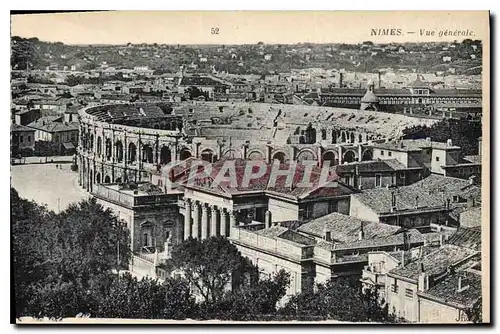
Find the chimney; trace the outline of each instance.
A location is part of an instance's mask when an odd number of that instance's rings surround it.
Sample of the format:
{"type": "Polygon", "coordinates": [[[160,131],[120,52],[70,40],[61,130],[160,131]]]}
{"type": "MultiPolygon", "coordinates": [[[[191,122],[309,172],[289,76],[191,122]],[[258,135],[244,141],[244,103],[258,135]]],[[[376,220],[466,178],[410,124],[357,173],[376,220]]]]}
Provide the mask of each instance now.
{"type": "Polygon", "coordinates": [[[401,267],[404,268],[406,263],[405,262],[405,252],[403,249],[401,252],[401,267]]]}
{"type": "Polygon", "coordinates": [[[465,285],[463,281],[461,276],[459,276],[458,281],[458,287],[457,291],[458,293],[462,292],[466,290],[470,287],[469,285],[465,285]]]}
{"type": "Polygon", "coordinates": [[[415,208],[418,209],[419,201],[419,197],[417,194],[415,197],[415,208]]]}
{"type": "Polygon", "coordinates": [[[431,137],[427,137],[426,140],[426,142],[430,143],[431,141],[431,137]]]}
{"type": "Polygon", "coordinates": [[[381,73],[379,70],[378,75],[378,87],[380,90],[381,86],[381,73]]]}
{"type": "Polygon", "coordinates": [[[392,195],[391,198],[391,212],[393,212],[397,210],[397,202],[396,195],[395,191],[392,191],[391,194],[392,195]]]}
{"type": "Polygon", "coordinates": [[[331,235],[331,231],[325,231],[324,233],[324,237],[326,241],[331,242],[332,240],[331,235]]]}
{"type": "Polygon", "coordinates": [[[469,185],[473,185],[474,183],[475,176],[470,176],[468,180],[469,181],[469,185]]]}
{"type": "Polygon", "coordinates": [[[448,139],[447,142],[447,146],[453,146],[452,139],[448,139]]]}
{"type": "Polygon", "coordinates": [[[272,215],[270,211],[268,209],[265,213],[265,228],[270,228],[272,223],[272,215]]]}
{"type": "Polygon", "coordinates": [[[343,74],[341,71],[339,74],[339,87],[342,88],[343,86],[343,74]]]}
{"type": "Polygon", "coordinates": [[[446,241],[446,236],[443,234],[441,234],[440,237],[440,246],[444,246],[446,241]]]}
{"type": "Polygon", "coordinates": [[[418,277],[418,291],[422,292],[428,290],[429,288],[429,276],[424,272],[422,272],[418,277]]]}
{"type": "Polygon", "coordinates": [[[364,239],[364,231],[362,227],[361,229],[358,233],[358,240],[360,240],[360,241],[364,239]]]}

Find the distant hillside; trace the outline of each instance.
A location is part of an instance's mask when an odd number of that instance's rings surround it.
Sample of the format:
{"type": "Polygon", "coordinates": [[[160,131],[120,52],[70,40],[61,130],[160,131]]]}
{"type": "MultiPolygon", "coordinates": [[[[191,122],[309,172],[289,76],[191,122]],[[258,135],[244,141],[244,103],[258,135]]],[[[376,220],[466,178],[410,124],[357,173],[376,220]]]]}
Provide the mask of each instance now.
{"type": "Polygon", "coordinates": [[[377,45],[367,41],[360,45],[342,44],[315,44],[303,43],[292,45],[268,45],[260,43],[255,45],[159,45],[155,44],[99,45],[66,45],[62,43],[54,43],[42,42],[35,38],[27,39],[11,37],[11,69],[45,69],[49,66],[59,69],[75,66],[77,70],[83,71],[98,68],[102,65],[118,68],[132,68],[136,66],[146,66],[160,72],[176,72],[182,64],[191,72],[210,72],[214,67],[218,72],[223,71],[235,74],[263,74],[288,72],[292,69],[309,68],[330,68],[344,69],[348,71],[371,72],[386,68],[414,70],[421,72],[444,71],[453,68],[456,74],[478,74],[481,70],[482,45],[480,41],[467,40],[453,43],[427,43],[385,44],[377,45]]]}

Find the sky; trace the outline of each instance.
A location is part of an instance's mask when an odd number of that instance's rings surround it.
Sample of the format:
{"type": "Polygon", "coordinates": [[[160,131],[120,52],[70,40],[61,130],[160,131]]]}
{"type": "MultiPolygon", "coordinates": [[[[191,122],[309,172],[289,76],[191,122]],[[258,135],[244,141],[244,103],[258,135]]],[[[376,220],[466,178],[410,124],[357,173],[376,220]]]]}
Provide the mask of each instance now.
{"type": "Polygon", "coordinates": [[[336,11],[305,11],[301,12],[285,11],[252,11],[248,12],[236,11],[111,11],[101,12],[11,15],[11,35],[28,38],[35,37],[43,41],[60,42],[67,44],[124,44],[128,43],[189,44],[254,44],[260,41],[268,44],[277,43],[281,44],[306,43],[358,43],[368,40],[378,43],[399,42],[414,42],[463,40],[467,37],[437,36],[440,30],[468,30],[473,32],[472,39],[483,39],[488,37],[488,15],[487,11],[477,12],[442,12],[336,11]],[[371,29],[401,29],[402,33],[398,36],[371,36],[371,29]],[[435,36],[420,36],[420,29],[435,30],[435,36]],[[211,34],[212,28],[218,28],[218,34],[211,34]]]}

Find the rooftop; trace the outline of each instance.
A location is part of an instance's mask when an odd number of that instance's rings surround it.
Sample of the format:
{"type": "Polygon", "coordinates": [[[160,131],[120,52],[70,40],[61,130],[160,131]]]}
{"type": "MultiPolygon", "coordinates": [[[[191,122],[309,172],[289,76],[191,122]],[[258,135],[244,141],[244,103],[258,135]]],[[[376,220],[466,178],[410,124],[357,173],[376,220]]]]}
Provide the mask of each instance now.
{"type": "Polygon", "coordinates": [[[403,140],[393,141],[381,143],[375,143],[373,147],[384,149],[407,152],[419,151],[423,149],[434,148],[432,149],[447,150],[456,150],[461,148],[451,144],[441,142],[437,142],[425,139],[405,139],[403,140]]]}
{"type": "Polygon", "coordinates": [[[468,271],[461,271],[447,277],[426,291],[418,294],[424,297],[428,297],[446,304],[451,304],[463,308],[470,308],[475,306],[482,296],[481,275],[477,273],[468,271]],[[459,279],[462,289],[459,291],[459,279]]]}
{"type": "Polygon", "coordinates": [[[335,170],[339,175],[343,173],[352,173],[356,171],[356,168],[360,173],[381,172],[391,172],[399,170],[403,170],[407,168],[396,159],[388,159],[390,160],[370,161],[366,161],[347,163],[340,165],[335,166],[335,170]]]}
{"type": "Polygon", "coordinates": [[[477,251],[481,251],[481,244],[482,240],[481,235],[481,227],[476,227],[470,228],[460,227],[455,234],[448,239],[448,244],[468,248],[477,251]]]}
{"type": "Polygon", "coordinates": [[[34,129],[52,133],[60,132],[73,131],[78,131],[79,127],[79,122],[64,122],[63,116],[45,116],[27,125],[29,127],[34,129]]]}
{"type": "Polygon", "coordinates": [[[466,248],[448,244],[447,244],[437,250],[425,256],[421,259],[410,263],[403,267],[399,267],[392,270],[388,273],[414,280],[417,280],[423,266],[426,273],[431,276],[439,275],[447,271],[448,267],[452,267],[478,253],[476,251],[466,248]]]}
{"type": "Polygon", "coordinates": [[[22,125],[15,124],[11,124],[11,132],[31,132],[35,131],[35,129],[22,125]]]}

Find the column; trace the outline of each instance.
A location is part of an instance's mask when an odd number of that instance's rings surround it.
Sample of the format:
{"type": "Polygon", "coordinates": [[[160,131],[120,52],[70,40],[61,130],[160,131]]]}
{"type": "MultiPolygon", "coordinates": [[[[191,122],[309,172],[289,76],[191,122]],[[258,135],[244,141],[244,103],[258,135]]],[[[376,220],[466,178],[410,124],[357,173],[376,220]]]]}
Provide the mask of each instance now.
{"type": "Polygon", "coordinates": [[[343,146],[339,145],[338,150],[338,161],[339,159],[338,163],[340,166],[343,162],[343,156],[342,147],[343,146]]]}
{"type": "Polygon", "coordinates": [[[218,211],[216,206],[212,206],[211,209],[211,219],[210,232],[210,236],[217,236],[217,215],[218,211]]]}
{"type": "Polygon", "coordinates": [[[322,147],[320,144],[317,149],[317,157],[318,155],[317,163],[319,167],[322,167],[323,166],[323,162],[322,147]]]}
{"type": "Polygon", "coordinates": [[[230,223],[230,233],[228,234],[231,234],[232,229],[236,227],[237,227],[236,217],[235,216],[234,211],[229,211],[230,223]]]}
{"type": "Polygon", "coordinates": [[[194,203],[193,201],[193,220],[192,233],[192,237],[196,239],[199,238],[199,204],[196,200],[194,203]]]}
{"type": "Polygon", "coordinates": [[[184,240],[188,239],[191,235],[191,203],[189,199],[186,199],[185,201],[185,205],[184,224],[184,240]]]}
{"type": "Polygon", "coordinates": [[[362,161],[362,145],[360,144],[358,144],[358,161],[362,161]]]}
{"type": "Polygon", "coordinates": [[[228,235],[227,230],[227,221],[228,215],[226,210],[222,209],[221,208],[220,215],[220,235],[225,237],[228,235]]]}
{"type": "Polygon", "coordinates": [[[202,203],[201,207],[202,211],[201,220],[201,238],[202,240],[207,238],[208,234],[208,209],[206,204],[204,203],[202,203]]]}

